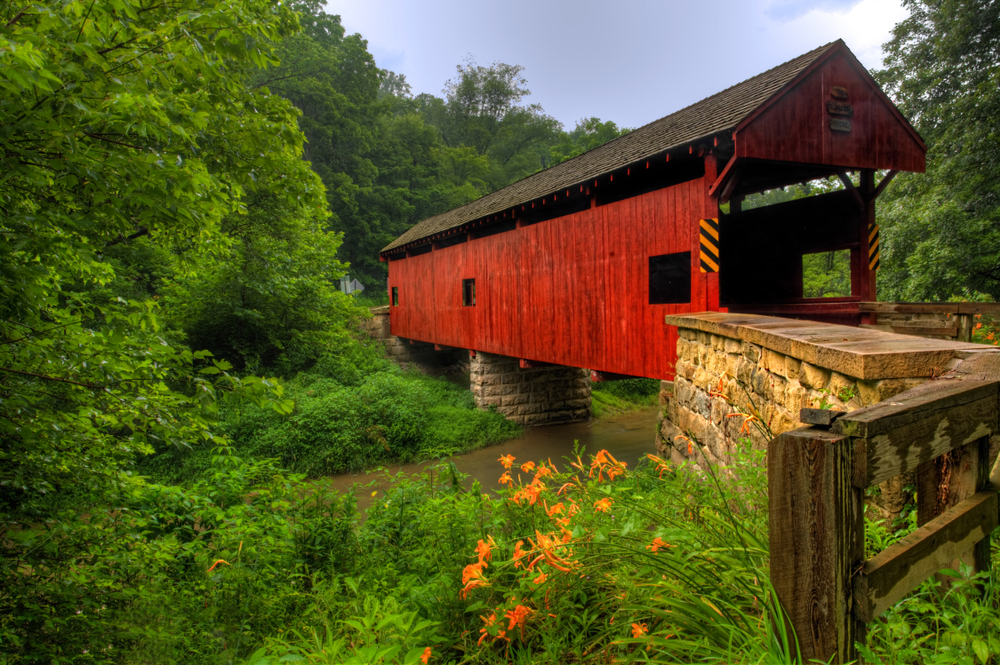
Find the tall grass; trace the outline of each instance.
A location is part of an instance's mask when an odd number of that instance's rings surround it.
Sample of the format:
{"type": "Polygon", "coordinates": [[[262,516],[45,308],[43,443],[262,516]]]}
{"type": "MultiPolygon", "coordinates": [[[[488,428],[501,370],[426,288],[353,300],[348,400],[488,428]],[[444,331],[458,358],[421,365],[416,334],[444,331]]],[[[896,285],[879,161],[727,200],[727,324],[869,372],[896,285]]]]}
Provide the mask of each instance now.
{"type": "MultiPolygon", "coordinates": [[[[397,477],[395,486],[378,496],[358,534],[363,573],[339,580],[336,594],[323,593],[325,606],[292,633],[269,637],[250,661],[262,665],[293,657],[312,662],[377,662],[364,659],[379,653],[386,663],[415,663],[429,651],[428,662],[475,663],[788,663],[799,657],[795,636],[789,633],[769,580],[765,454],[744,441],[728,467],[678,468],[653,455],[632,471],[603,451],[585,461],[580,453],[558,467],[549,460],[522,463],[506,455],[498,467],[506,486],[502,493],[484,494],[446,462],[422,476],[397,477]],[[408,625],[421,625],[420,640],[404,639],[408,625]]],[[[868,644],[860,646],[868,661],[878,663],[998,663],[1000,588],[993,573],[982,596],[967,579],[942,596],[929,584],[870,625],[868,644]]]]}
{"type": "Polygon", "coordinates": [[[593,383],[591,393],[592,403],[591,410],[594,417],[599,419],[630,411],[652,407],[657,405],[660,388],[660,381],[655,379],[636,378],[605,382],[593,383]]]}

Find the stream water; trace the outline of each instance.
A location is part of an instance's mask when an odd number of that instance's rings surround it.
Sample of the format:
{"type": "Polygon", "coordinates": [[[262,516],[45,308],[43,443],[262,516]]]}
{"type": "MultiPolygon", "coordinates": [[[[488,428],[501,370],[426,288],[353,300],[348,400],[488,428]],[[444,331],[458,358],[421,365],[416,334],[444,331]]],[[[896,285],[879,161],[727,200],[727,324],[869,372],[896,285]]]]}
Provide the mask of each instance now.
{"type": "MultiPolygon", "coordinates": [[[[484,489],[499,489],[498,479],[504,471],[497,459],[510,453],[520,462],[552,459],[561,469],[565,466],[563,458],[572,454],[574,441],[578,440],[590,455],[604,448],[620,461],[627,463],[629,469],[633,469],[646,454],[655,452],[654,443],[657,407],[623,414],[592,423],[578,423],[526,429],[522,436],[497,445],[456,456],[453,460],[458,470],[470,476],[470,480],[478,480],[484,489]]],[[[380,489],[391,483],[386,474],[418,472],[437,462],[430,461],[389,467],[385,471],[331,476],[326,481],[336,490],[347,491],[356,483],[364,485],[375,482],[373,489],[380,489]]],[[[359,493],[359,507],[364,508],[368,497],[366,493],[359,493]]]]}

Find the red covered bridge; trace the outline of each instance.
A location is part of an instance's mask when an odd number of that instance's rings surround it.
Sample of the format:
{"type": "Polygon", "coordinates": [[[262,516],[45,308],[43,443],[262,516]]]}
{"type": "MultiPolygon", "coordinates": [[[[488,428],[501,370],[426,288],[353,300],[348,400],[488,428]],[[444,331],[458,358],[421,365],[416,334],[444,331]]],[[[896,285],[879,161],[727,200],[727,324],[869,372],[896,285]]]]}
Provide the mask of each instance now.
{"type": "Polygon", "coordinates": [[[677,331],[664,323],[664,315],[704,311],[752,312],[860,325],[860,303],[874,300],[878,252],[875,200],[897,171],[924,171],[925,144],[841,40],[808,53],[590,151],[456,209],[418,223],[380,252],[389,269],[391,334],[402,338],[523,359],[522,366],[540,362],[589,369],[608,374],[673,379],[677,331]],[[850,256],[850,296],[818,299],[803,297],[803,254],[848,249],[850,256]],[[749,194],[839,174],[846,190],[741,212],[741,200],[749,194]],[[850,185],[849,172],[860,172],[860,187],[850,185]],[[877,183],[876,170],[888,172],[877,183]],[[729,214],[719,211],[728,202],[729,214]]]}

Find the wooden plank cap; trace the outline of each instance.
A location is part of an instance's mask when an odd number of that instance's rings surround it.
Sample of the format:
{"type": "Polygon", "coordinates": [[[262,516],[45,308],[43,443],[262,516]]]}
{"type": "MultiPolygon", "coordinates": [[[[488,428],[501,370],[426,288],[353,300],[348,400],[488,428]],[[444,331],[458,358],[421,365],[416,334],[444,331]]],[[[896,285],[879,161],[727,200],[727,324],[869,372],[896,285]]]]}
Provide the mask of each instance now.
{"type": "Polygon", "coordinates": [[[801,408],[799,418],[800,422],[811,425],[815,425],[825,427],[830,427],[837,418],[847,414],[847,411],[838,411],[829,409],[801,408]]]}

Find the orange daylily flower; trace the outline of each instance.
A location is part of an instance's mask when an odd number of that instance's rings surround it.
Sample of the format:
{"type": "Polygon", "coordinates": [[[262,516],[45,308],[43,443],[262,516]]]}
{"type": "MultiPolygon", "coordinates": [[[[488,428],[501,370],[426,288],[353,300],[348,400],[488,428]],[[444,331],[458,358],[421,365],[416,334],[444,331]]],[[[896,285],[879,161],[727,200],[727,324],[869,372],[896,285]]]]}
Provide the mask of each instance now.
{"type": "MultiPolygon", "coordinates": [[[[495,611],[489,617],[481,616],[479,617],[484,621],[485,625],[484,628],[480,630],[481,636],[477,644],[481,645],[484,639],[489,636],[489,629],[495,625],[497,619],[495,611]]],[[[494,639],[494,641],[501,639],[510,639],[506,637],[506,630],[500,629],[494,639]]]]}
{"type": "Polygon", "coordinates": [[[468,592],[476,588],[489,586],[490,584],[483,574],[482,569],[485,564],[477,563],[468,565],[464,568],[462,582],[464,586],[460,594],[461,599],[466,599],[468,592]]]}
{"type": "Polygon", "coordinates": [[[532,570],[539,561],[544,560],[553,567],[564,572],[569,572],[574,563],[558,556],[555,551],[557,548],[566,547],[565,541],[559,541],[554,534],[550,536],[543,535],[536,528],[536,535],[537,543],[531,542],[534,550],[540,553],[528,566],[528,570],[532,570]]]}
{"type": "Polygon", "coordinates": [[[651,543],[650,545],[647,545],[646,549],[655,552],[662,548],[675,547],[664,541],[659,537],[656,537],[651,543]]]}
{"type": "Polygon", "coordinates": [[[514,481],[510,475],[509,471],[505,471],[503,475],[497,481],[502,485],[507,485],[512,486],[514,481]]]}
{"type": "Polygon", "coordinates": [[[688,455],[691,455],[693,450],[693,442],[687,437],[683,435],[679,435],[674,437],[674,441],[681,440],[687,442],[687,451],[688,455]]]}
{"type": "Polygon", "coordinates": [[[524,629],[526,621],[533,611],[531,608],[519,604],[514,609],[506,611],[505,615],[510,621],[506,631],[513,630],[516,625],[520,630],[522,641],[524,638],[524,629]]]}
{"type": "Polygon", "coordinates": [[[638,638],[648,633],[648,627],[646,623],[632,623],[632,632],[633,638],[638,638]]]}
{"type": "Polygon", "coordinates": [[[614,478],[625,473],[626,463],[617,461],[608,451],[602,449],[595,457],[592,463],[589,477],[593,477],[593,471],[598,470],[598,481],[603,480],[603,473],[608,473],[608,480],[614,480],[614,478]]]}
{"type": "Polygon", "coordinates": [[[547,487],[536,478],[528,485],[521,488],[511,499],[519,505],[521,501],[525,499],[529,500],[529,505],[533,505],[537,502],[540,492],[545,490],[547,487]]]}
{"type": "Polygon", "coordinates": [[[232,565],[230,564],[226,561],[218,558],[208,570],[207,572],[211,572],[215,569],[218,564],[222,563],[228,566],[232,565]]]}
{"type": "Polygon", "coordinates": [[[536,464],[532,461],[528,461],[521,465],[521,470],[527,473],[532,471],[536,468],[536,464]]]}
{"type": "Polygon", "coordinates": [[[487,562],[491,561],[492,551],[496,546],[495,542],[491,536],[488,536],[487,543],[480,539],[477,544],[476,549],[479,561],[479,562],[483,567],[487,567],[487,562]]]}
{"type": "Polygon", "coordinates": [[[429,661],[432,655],[432,650],[430,647],[426,647],[423,653],[420,658],[420,661],[426,665],[429,661]]]}
{"type": "Polygon", "coordinates": [[[719,397],[726,401],[729,401],[729,398],[725,395],[724,390],[724,376],[720,378],[718,383],[714,390],[709,390],[709,397],[719,397]]]}
{"type": "Polygon", "coordinates": [[[611,498],[604,498],[598,500],[594,502],[594,510],[604,512],[609,512],[611,508],[613,501],[611,498]]]}
{"type": "Polygon", "coordinates": [[[740,430],[740,434],[749,433],[750,429],[750,424],[753,422],[760,422],[760,419],[756,415],[739,413],[725,415],[726,418],[737,417],[743,417],[744,419],[740,430]]]}
{"type": "Polygon", "coordinates": [[[566,489],[578,484],[578,480],[574,478],[560,487],[561,488],[557,491],[557,495],[562,495],[566,489]]]}
{"type": "Polygon", "coordinates": [[[564,513],[564,504],[561,502],[555,504],[550,508],[545,504],[547,514],[550,517],[560,514],[564,513]]]}
{"type": "Polygon", "coordinates": [[[670,468],[667,462],[661,458],[655,455],[647,454],[647,458],[656,465],[656,468],[659,472],[659,476],[662,480],[663,473],[670,470],[670,468]]]}
{"type": "Polygon", "coordinates": [[[507,469],[511,468],[515,459],[513,455],[509,454],[498,458],[498,461],[507,469]]]}
{"type": "Polygon", "coordinates": [[[533,581],[534,584],[539,585],[544,583],[547,579],[547,575],[543,572],[538,575],[533,581]]]}

